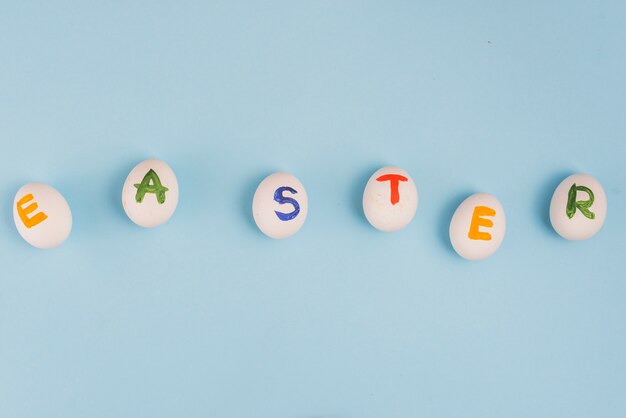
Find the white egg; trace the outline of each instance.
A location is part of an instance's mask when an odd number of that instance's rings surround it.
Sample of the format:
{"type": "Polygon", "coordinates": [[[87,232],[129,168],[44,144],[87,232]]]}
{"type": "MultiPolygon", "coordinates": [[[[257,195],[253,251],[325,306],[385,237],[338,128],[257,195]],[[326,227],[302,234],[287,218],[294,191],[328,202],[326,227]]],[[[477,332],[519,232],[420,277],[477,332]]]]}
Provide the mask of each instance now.
{"type": "Polygon", "coordinates": [[[66,199],[56,189],[45,183],[28,183],[19,189],[14,200],[13,211],[14,221],[19,234],[32,246],[43,249],[53,248],[61,244],[69,237],[72,227],[72,214],[66,199]]]}
{"type": "Polygon", "coordinates": [[[168,164],[159,160],[146,160],[135,166],[128,176],[124,184],[122,194],[122,205],[129,218],[136,224],[143,227],[156,227],[166,222],[175,212],[179,198],[179,188],[176,176],[168,164]]]}
{"type": "Polygon", "coordinates": [[[556,189],[551,200],[550,211],[550,220],[555,231],[564,238],[570,240],[583,240],[591,238],[601,229],[606,219],[607,207],[607,200],[605,192],[602,186],[593,176],[586,174],[574,174],[563,180],[556,189]]]}
{"type": "Polygon", "coordinates": [[[259,185],[254,195],[252,207],[254,220],[261,231],[269,237],[279,239],[286,238],[296,233],[303,225],[306,219],[308,210],[308,197],[303,185],[296,177],[289,173],[279,172],[266,177],[259,185]]]}
{"type": "Polygon", "coordinates": [[[387,232],[397,231],[407,226],[415,215],[418,205],[418,193],[414,182],[406,171],[398,167],[388,166],[380,169],[371,176],[366,185],[363,196],[363,209],[366,217],[370,224],[379,230],[387,232]]]}
{"type": "Polygon", "coordinates": [[[479,193],[469,197],[462,202],[455,212],[451,220],[449,234],[452,245],[456,252],[462,257],[469,260],[478,260],[487,258],[496,252],[500,246],[504,238],[506,230],[506,217],[502,206],[496,197],[489,194],[479,193]]]}

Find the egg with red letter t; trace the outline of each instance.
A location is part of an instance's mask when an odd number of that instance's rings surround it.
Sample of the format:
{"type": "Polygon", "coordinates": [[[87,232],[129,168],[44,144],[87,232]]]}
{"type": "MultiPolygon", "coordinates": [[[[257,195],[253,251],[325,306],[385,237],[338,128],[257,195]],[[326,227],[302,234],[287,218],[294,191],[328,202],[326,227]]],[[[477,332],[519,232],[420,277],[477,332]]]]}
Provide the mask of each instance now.
{"type": "Polygon", "coordinates": [[[607,210],[607,200],[605,192],[601,184],[593,176],[586,174],[574,174],[562,181],[556,189],[551,200],[550,211],[550,218],[552,226],[559,235],[568,240],[584,240],[592,237],[599,232],[605,222],[607,210]]]}
{"type": "Polygon", "coordinates": [[[176,176],[168,164],[159,160],[146,160],[134,167],[125,181],[122,192],[122,205],[129,218],[136,224],[143,227],[156,227],[166,222],[175,213],[179,198],[179,188],[176,176]]]}
{"type": "Polygon", "coordinates": [[[42,249],[47,249],[56,247],[64,242],[70,235],[72,228],[72,215],[69,205],[60,192],[47,184],[41,183],[29,183],[20,188],[15,197],[13,207],[14,222],[19,233],[30,245],[42,249]]]}
{"type": "Polygon", "coordinates": [[[371,176],[366,185],[363,196],[363,207],[364,213],[369,223],[380,231],[389,232],[400,230],[408,225],[415,215],[418,205],[418,193],[414,182],[406,171],[398,167],[388,166],[380,169],[371,176]]]}
{"type": "Polygon", "coordinates": [[[253,215],[256,224],[263,233],[271,238],[280,239],[291,236],[300,230],[306,220],[308,209],[308,197],[303,185],[296,177],[291,174],[283,172],[278,172],[266,177],[259,185],[254,195],[252,207],[253,215]]]}
{"type": "Polygon", "coordinates": [[[449,234],[452,246],[457,253],[462,257],[469,260],[477,260],[484,259],[494,254],[500,247],[504,238],[506,230],[506,216],[502,206],[496,197],[485,193],[479,193],[469,197],[462,202],[455,212],[450,223],[449,234]]]}

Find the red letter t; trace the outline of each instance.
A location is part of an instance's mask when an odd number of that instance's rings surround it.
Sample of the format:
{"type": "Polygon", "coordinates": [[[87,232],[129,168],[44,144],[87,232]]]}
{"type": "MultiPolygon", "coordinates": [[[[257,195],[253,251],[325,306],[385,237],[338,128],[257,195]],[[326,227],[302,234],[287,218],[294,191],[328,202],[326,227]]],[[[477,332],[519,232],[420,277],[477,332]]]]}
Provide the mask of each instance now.
{"type": "Polygon", "coordinates": [[[399,183],[400,181],[404,182],[409,180],[407,178],[401,175],[395,174],[386,174],[375,179],[380,182],[386,181],[390,181],[391,193],[390,199],[392,206],[399,202],[400,198],[399,193],[399,183]]]}

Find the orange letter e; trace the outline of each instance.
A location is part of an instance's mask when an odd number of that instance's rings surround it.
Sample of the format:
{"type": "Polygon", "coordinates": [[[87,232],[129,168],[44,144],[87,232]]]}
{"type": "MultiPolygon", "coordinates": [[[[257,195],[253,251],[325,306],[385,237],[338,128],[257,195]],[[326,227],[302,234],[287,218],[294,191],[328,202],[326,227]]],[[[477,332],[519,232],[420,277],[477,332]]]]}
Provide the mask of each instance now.
{"type": "Polygon", "coordinates": [[[491,217],[496,216],[496,212],[494,209],[484,206],[476,206],[474,210],[472,217],[469,231],[468,235],[469,239],[474,240],[483,240],[488,241],[492,239],[491,234],[487,232],[483,232],[479,231],[479,227],[493,228],[493,221],[489,219],[485,219],[484,216],[491,217]]]}
{"type": "Polygon", "coordinates": [[[16,207],[19,216],[23,224],[29,229],[33,227],[46,220],[49,217],[43,212],[39,212],[30,217],[28,215],[32,213],[38,209],[38,204],[34,202],[24,208],[23,205],[33,200],[34,198],[32,194],[28,194],[24,196],[17,202],[16,207]]]}

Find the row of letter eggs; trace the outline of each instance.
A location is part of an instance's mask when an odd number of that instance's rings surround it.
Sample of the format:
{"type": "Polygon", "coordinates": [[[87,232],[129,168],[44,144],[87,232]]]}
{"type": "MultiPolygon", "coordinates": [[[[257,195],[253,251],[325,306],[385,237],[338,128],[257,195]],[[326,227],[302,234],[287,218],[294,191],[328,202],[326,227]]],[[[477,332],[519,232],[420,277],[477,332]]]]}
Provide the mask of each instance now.
{"type": "MultiPolygon", "coordinates": [[[[72,214],[67,201],[56,189],[44,183],[29,183],[19,189],[14,202],[14,219],[18,232],[30,244],[39,248],[53,248],[64,242],[70,234],[72,226],[72,214]]],[[[175,173],[164,161],[148,160],[140,163],[128,175],[122,190],[122,205],[130,220],[143,227],[156,227],[166,222],[173,214],[178,204],[179,190],[175,173]]],[[[605,193],[600,183],[590,175],[574,174],[564,180],[555,190],[550,207],[551,223],[558,234],[569,240],[582,240],[590,238],[600,230],[606,217],[607,202],[605,193]]],[[[459,255],[470,260],[484,259],[495,253],[505,237],[506,221],[504,209],[496,197],[485,193],[477,193],[463,201],[452,216],[449,233],[452,246],[459,255]]],[[[253,197],[252,208],[253,217],[260,230],[269,237],[280,239],[293,235],[302,227],[307,217],[308,199],[303,185],[296,177],[288,173],[280,172],[269,176],[260,183],[253,197]]],[[[388,166],[376,171],[367,182],[363,195],[363,211],[369,223],[378,230],[388,232],[400,230],[412,221],[418,206],[418,191],[408,172],[397,167],[388,166]]]]}

